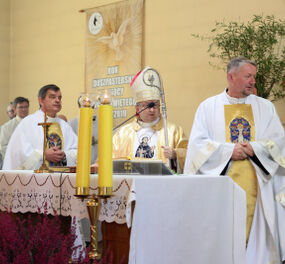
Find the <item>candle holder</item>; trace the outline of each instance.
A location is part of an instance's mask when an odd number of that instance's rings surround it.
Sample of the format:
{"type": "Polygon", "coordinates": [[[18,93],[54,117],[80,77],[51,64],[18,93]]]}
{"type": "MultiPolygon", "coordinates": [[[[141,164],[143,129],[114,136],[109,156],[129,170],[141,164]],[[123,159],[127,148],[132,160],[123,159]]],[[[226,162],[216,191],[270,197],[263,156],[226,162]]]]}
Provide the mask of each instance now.
{"type": "MultiPolygon", "coordinates": [[[[86,199],[87,201],[86,205],[90,222],[90,245],[89,258],[92,260],[100,260],[102,255],[103,254],[99,252],[98,245],[98,223],[100,214],[101,206],[101,200],[106,200],[106,199],[111,197],[113,195],[98,195],[95,194],[91,195],[84,195],[86,196],[80,195],[81,196],[75,195],[75,196],[83,201],[84,200],[86,199]]],[[[99,193],[99,188],[98,191],[99,193]]]]}
{"type": "Polygon", "coordinates": [[[99,252],[98,245],[98,222],[100,214],[101,206],[101,200],[104,200],[112,196],[110,195],[111,196],[103,195],[104,196],[94,194],[87,197],[88,200],[86,205],[90,222],[90,245],[89,258],[92,260],[100,260],[102,255],[103,254],[99,252]]]}
{"type": "Polygon", "coordinates": [[[101,206],[101,200],[109,198],[112,194],[112,180],[107,183],[102,179],[102,168],[104,173],[110,175],[110,169],[112,179],[112,149],[110,150],[109,146],[112,146],[112,109],[110,97],[107,91],[103,93],[97,97],[100,104],[99,107],[99,139],[98,141],[99,157],[98,193],[90,195],[90,162],[92,126],[92,119],[88,113],[90,108],[94,109],[95,101],[91,96],[87,94],[81,95],[78,101],[80,106],[79,135],[77,164],[76,187],[76,192],[75,196],[82,200],[87,199],[87,204],[86,204],[90,222],[91,239],[89,257],[92,260],[98,260],[101,258],[101,254],[98,249],[98,223],[101,206]],[[108,105],[107,110],[104,108],[102,112],[102,106],[108,105]],[[108,150],[106,154],[106,149],[108,150]]]}
{"type": "Polygon", "coordinates": [[[101,202],[99,197],[95,195],[93,195],[87,202],[87,208],[90,221],[90,247],[89,258],[93,260],[95,259],[98,260],[100,259],[102,255],[99,251],[98,246],[98,221],[100,213],[101,206],[101,202]]]}

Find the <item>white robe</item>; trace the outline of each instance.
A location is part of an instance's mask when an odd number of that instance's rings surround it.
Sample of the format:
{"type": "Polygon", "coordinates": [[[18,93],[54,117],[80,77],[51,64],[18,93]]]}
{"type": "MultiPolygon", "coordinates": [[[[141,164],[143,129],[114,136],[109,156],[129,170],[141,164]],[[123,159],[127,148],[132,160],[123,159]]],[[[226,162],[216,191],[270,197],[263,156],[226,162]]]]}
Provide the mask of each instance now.
{"type": "Polygon", "coordinates": [[[18,125],[22,119],[18,116],[16,116],[16,117],[10,120],[3,125],[2,126],[0,133],[0,151],[3,158],[4,158],[7,147],[10,139],[15,129],[18,125]]]}
{"type": "MultiPolygon", "coordinates": [[[[256,263],[260,264],[275,263],[280,263],[280,258],[285,261],[285,209],[280,203],[275,201],[275,194],[285,193],[285,161],[284,157],[285,147],[285,142],[284,129],[282,126],[273,104],[267,100],[250,94],[245,101],[246,104],[251,104],[254,118],[255,128],[255,141],[250,143],[257,157],[261,163],[269,173],[267,176],[256,164],[252,162],[256,170],[259,188],[256,204],[255,212],[246,254],[246,263],[251,264],[256,263]]],[[[223,170],[231,158],[235,144],[226,142],[226,136],[224,114],[224,104],[230,104],[225,91],[217,96],[209,98],[200,104],[196,113],[189,141],[184,171],[187,174],[197,174],[220,175],[223,170]]]]}
{"type": "MultiPolygon", "coordinates": [[[[25,170],[37,169],[41,166],[42,162],[43,146],[43,127],[37,124],[44,122],[44,114],[40,109],[34,113],[24,118],[16,128],[12,136],[11,137],[7,148],[3,165],[3,170],[14,170],[18,169],[25,170]]],[[[48,122],[55,122],[59,123],[62,131],[63,137],[63,151],[65,152],[67,161],[67,166],[76,166],[77,146],[77,137],[68,123],[59,118],[48,118],[48,122]]]]}

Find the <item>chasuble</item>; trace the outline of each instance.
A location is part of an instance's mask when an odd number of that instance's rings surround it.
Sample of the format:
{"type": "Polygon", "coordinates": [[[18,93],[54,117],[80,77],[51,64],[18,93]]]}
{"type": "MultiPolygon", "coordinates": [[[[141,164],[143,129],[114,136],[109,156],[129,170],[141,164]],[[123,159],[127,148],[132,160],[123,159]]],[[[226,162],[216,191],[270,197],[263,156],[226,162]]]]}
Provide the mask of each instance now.
{"type": "Polygon", "coordinates": [[[226,91],[218,95],[207,99],[198,106],[190,136],[185,165],[184,173],[196,174],[219,175],[226,169],[225,174],[233,178],[239,185],[244,185],[243,178],[238,179],[236,172],[240,170],[246,171],[246,185],[241,187],[247,189],[246,194],[251,201],[249,216],[253,212],[251,228],[248,226],[248,239],[246,257],[246,264],[257,263],[261,264],[274,263],[281,263],[280,259],[285,260],[285,207],[275,197],[285,193],[285,136],[284,131],[274,106],[270,101],[251,94],[245,98],[243,103],[251,108],[246,110],[247,106],[243,110],[239,109],[225,110],[232,105],[229,100],[226,91]],[[244,162],[233,162],[231,158],[235,143],[247,140],[253,149],[258,163],[249,158],[244,162]]]}
{"type": "MultiPolygon", "coordinates": [[[[135,153],[140,151],[138,146],[138,151],[134,150],[134,148],[136,137],[136,133],[142,128],[137,121],[137,117],[133,122],[126,125],[117,131],[113,137],[113,158],[120,158],[125,159],[128,157],[135,158],[135,153]]],[[[176,150],[177,158],[178,172],[183,170],[185,160],[187,145],[188,142],[181,127],[173,124],[167,121],[168,136],[169,146],[176,150]]],[[[166,164],[166,159],[163,153],[161,146],[165,144],[164,130],[162,117],[156,125],[155,125],[150,128],[153,130],[152,134],[156,136],[149,136],[156,139],[155,149],[156,153],[155,158],[162,161],[166,164]]],[[[149,157],[151,158],[155,156],[150,152],[149,157]]]]}

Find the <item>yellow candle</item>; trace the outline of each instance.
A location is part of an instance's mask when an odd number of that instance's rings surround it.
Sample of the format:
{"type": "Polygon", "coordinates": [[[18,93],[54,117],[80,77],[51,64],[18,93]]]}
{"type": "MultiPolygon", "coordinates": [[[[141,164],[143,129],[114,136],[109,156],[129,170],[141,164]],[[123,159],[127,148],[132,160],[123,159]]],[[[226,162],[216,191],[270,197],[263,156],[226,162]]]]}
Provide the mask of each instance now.
{"type": "Polygon", "coordinates": [[[77,158],[76,181],[76,185],[77,189],[80,188],[86,188],[89,193],[90,180],[90,171],[91,151],[92,129],[92,125],[93,109],[88,107],[80,108],[79,126],[78,137],[78,147],[77,158]]]}
{"type": "Polygon", "coordinates": [[[113,115],[112,106],[108,104],[103,104],[99,106],[98,115],[99,113],[98,120],[99,118],[98,131],[98,168],[99,166],[98,173],[98,185],[99,189],[102,188],[111,188],[113,183],[112,176],[113,172],[112,151],[112,141],[113,119],[113,115]]]}

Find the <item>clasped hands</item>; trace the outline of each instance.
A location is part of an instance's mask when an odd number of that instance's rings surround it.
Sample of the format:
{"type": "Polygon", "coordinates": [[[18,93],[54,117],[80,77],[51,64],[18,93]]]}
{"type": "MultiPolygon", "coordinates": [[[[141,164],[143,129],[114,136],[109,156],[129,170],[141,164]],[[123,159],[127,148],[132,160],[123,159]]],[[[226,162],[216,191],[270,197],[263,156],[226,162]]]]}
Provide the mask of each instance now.
{"type": "Polygon", "coordinates": [[[52,147],[46,150],[45,151],[45,159],[51,162],[52,162],[56,163],[60,161],[64,158],[65,154],[64,151],[61,150],[57,147],[52,147]]]}
{"type": "Polygon", "coordinates": [[[168,159],[172,159],[176,158],[176,153],[174,149],[170,147],[162,146],[161,147],[163,150],[164,156],[168,159]]]}
{"type": "Polygon", "coordinates": [[[254,156],[254,152],[252,146],[247,142],[242,142],[244,143],[239,143],[235,144],[235,145],[231,159],[235,161],[239,160],[243,160],[248,158],[249,156],[252,157],[254,156]]]}

